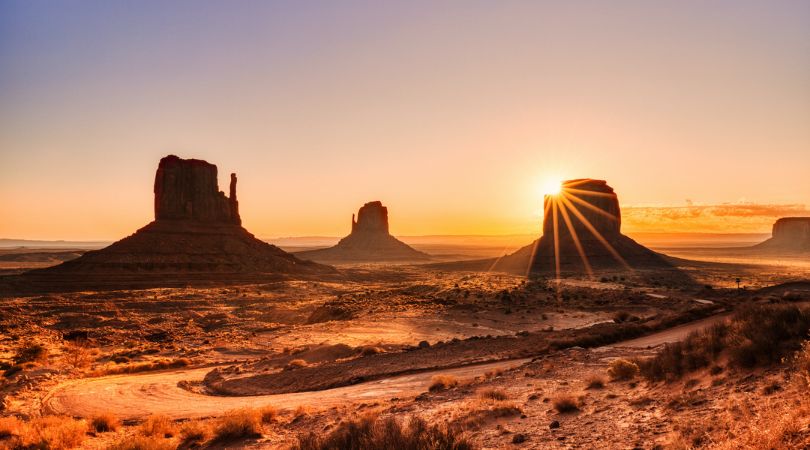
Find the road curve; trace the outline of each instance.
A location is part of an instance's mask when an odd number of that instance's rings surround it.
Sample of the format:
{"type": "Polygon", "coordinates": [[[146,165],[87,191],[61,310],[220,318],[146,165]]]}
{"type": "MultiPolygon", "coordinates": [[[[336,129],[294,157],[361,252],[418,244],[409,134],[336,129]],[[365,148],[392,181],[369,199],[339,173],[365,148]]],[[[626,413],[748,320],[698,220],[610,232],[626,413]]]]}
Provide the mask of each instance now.
{"type": "MultiPolygon", "coordinates": [[[[210,417],[220,415],[225,411],[247,407],[255,408],[270,405],[280,409],[292,409],[302,406],[333,407],[353,402],[371,401],[418,394],[427,390],[433,376],[438,374],[449,375],[462,379],[478,376],[495,369],[506,369],[524,364],[531,359],[518,359],[403,375],[326,390],[296,393],[242,397],[211,396],[196,393],[177,387],[180,381],[200,381],[212,367],[131,374],[72,380],[63,383],[54,388],[42,401],[42,413],[47,414],[62,414],[79,417],[90,417],[103,413],[112,413],[124,420],[139,420],[151,414],[162,414],[175,419],[210,417]]],[[[612,345],[614,347],[627,347],[644,348],[682,339],[690,332],[702,329],[728,316],[719,315],[679,326],[643,337],[612,345]]]]}
{"type": "Polygon", "coordinates": [[[247,407],[253,408],[271,405],[280,409],[293,409],[300,406],[332,407],[360,401],[371,401],[418,394],[427,390],[433,376],[439,373],[454,376],[460,379],[472,378],[494,369],[506,369],[521,365],[531,359],[518,359],[399,376],[326,390],[284,394],[237,397],[215,396],[199,394],[178,387],[178,381],[200,381],[212,367],[204,368],[109,376],[68,381],[56,387],[42,401],[43,414],[62,414],[79,417],[90,417],[102,413],[112,413],[124,420],[139,420],[151,414],[162,414],[175,419],[208,417],[220,415],[225,411],[247,407]]]}

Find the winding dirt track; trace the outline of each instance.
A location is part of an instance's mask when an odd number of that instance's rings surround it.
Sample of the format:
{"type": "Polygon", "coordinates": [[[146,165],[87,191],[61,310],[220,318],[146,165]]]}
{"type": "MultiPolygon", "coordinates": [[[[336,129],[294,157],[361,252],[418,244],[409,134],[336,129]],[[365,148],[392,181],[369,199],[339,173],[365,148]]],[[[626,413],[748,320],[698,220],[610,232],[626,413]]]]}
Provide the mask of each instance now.
{"type": "MultiPolygon", "coordinates": [[[[120,375],[68,381],[57,386],[43,399],[42,406],[43,413],[85,417],[112,412],[125,420],[139,420],[151,414],[162,414],[176,419],[208,417],[220,415],[225,411],[239,408],[272,405],[280,409],[291,409],[301,406],[331,407],[354,402],[371,401],[418,394],[427,390],[433,376],[438,374],[451,375],[462,379],[475,377],[494,369],[506,369],[524,364],[530,359],[517,359],[399,376],[326,390],[286,394],[243,397],[210,396],[191,392],[177,386],[180,381],[200,381],[212,367],[203,368],[120,375]]],[[[727,316],[719,315],[680,326],[644,337],[612,345],[615,347],[630,347],[643,348],[681,339],[692,331],[701,329],[727,316]]]]}

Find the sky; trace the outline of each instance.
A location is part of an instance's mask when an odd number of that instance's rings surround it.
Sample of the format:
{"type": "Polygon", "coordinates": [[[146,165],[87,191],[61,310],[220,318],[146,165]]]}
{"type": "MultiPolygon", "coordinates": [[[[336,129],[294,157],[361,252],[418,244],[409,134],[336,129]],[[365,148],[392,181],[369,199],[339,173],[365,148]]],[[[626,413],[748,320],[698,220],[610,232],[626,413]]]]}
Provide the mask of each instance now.
{"type": "Polygon", "coordinates": [[[0,237],[39,239],[118,239],[153,220],[152,187],[158,160],[168,154],[204,159],[219,166],[220,187],[226,191],[229,172],[238,173],[240,210],[245,227],[259,237],[347,235],[352,214],[366,201],[382,200],[388,207],[394,235],[540,233],[543,189],[551,180],[589,177],[607,180],[620,196],[625,231],[768,232],[774,219],[783,215],[810,215],[810,2],[802,0],[650,1],[267,1],[0,1],[0,237]]]}

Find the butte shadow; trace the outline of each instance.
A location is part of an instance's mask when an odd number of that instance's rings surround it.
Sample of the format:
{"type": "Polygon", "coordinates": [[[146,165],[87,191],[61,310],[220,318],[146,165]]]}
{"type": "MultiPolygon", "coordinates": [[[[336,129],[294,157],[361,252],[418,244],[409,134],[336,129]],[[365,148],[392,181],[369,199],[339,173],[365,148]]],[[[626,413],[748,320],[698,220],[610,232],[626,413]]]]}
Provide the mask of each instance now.
{"type": "Polygon", "coordinates": [[[329,263],[392,262],[409,262],[430,260],[430,255],[417,250],[397,239],[389,233],[388,210],[379,200],[364,204],[358,212],[356,222],[353,214],[351,233],[342,239],[333,247],[322,249],[298,252],[294,254],[303,259],[329,263]]]}
{"type": "Polygon", "coordinates": [[[333,267],[302,260],[272,245],[258,239],[241,226],[236,190],[236,175],[231,173],[229,197],[218,189],[216,166],[205,161],[194,159],[184,159],[171,155],[161,159],[156,173],[154,187],[154,206],[155,220],[129,236],[99,250],[88,252],[78,258],[50,268],[33,270],[17,276],[0,279],[0,291],[45,291],[91,289],[117,289],[259,281],[283,278],[310,278],[338,274],[333,267]]]}
{"type": "Polygon", "coordinates": [[[560,193],[544,197],[543,235],[532,243],[510,254],[497,258],[434,264],[428,267],[447,270],[497,271],[530,276],[583,275],[602,273],[630,272],[647,269],[672,271],[678,281],[692,283],[691,279],[674,267],[675,259],[649,249],[621,233],[621,213],[617,196],[613,189],[603,180],[585,179],[576,179],[563,182],[560,193]]]}

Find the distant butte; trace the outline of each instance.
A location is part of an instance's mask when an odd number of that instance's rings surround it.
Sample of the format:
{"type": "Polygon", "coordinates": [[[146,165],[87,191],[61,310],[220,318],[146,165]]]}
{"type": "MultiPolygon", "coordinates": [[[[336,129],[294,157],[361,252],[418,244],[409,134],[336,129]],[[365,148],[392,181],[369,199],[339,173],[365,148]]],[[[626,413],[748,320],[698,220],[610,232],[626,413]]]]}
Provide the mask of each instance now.
{"type": "Polygon", "coordinates": [[[810,217],[788,217],[778,219],[773,226],[771,238],[751,248],[760,251],[779,253],[799,253],[810,252],[810,217]]]}
{"type": "Polygon", "coordinates": [[[379,200],[367,203],[361,207],[356,216],[352,215],[352,222],[351,233],[339,241],[337,245],[329,248],[299,252],[295,255],[305,259],[327,262],[381,262],[425,260],[430,258],[430,256],[411,247],[389,234],[388,210],[379,200]]]}
{"type": "Polygon", "coordinates": [[[621,233],[621,213],[616,193],[604,180],[586,179],[576,179],[563,182],[559,194],[544,196],[544,206],[543,235],[531,244],[501,258],[453,263],[441,263],[434,266],[454,270],[493,270],[525,275],[534,274],[556,274],[558,263],[560,273],[573,274],[584,274],[590,271],[616,270],[620,271],[645,267],[672,267],[663,256],[641,245],[621,233]]]}
{"type": "Polygon", "coordinates": [[[258,239],[242,227],[236,194],[236,174],[230,176],[230,196],[226,196],[218,187],[216,166],[205,161],[194,159],[182,159],[174,155],[162,158],[156,173],[154,187],[154,208],[155,220],[129,236],[100,250],[88,252],[78,258],[53,267],[27,272],[27,276],[36,278],[81,281],[92,283],[96,287],[106,279],[110,284],[130,282],[140,285],[175,283],[197,280],[211,281],[249,278],[260,274],[289,275],[305,275],[335,273],[334,268],[300,259],[276,247],[258,239]]]}

